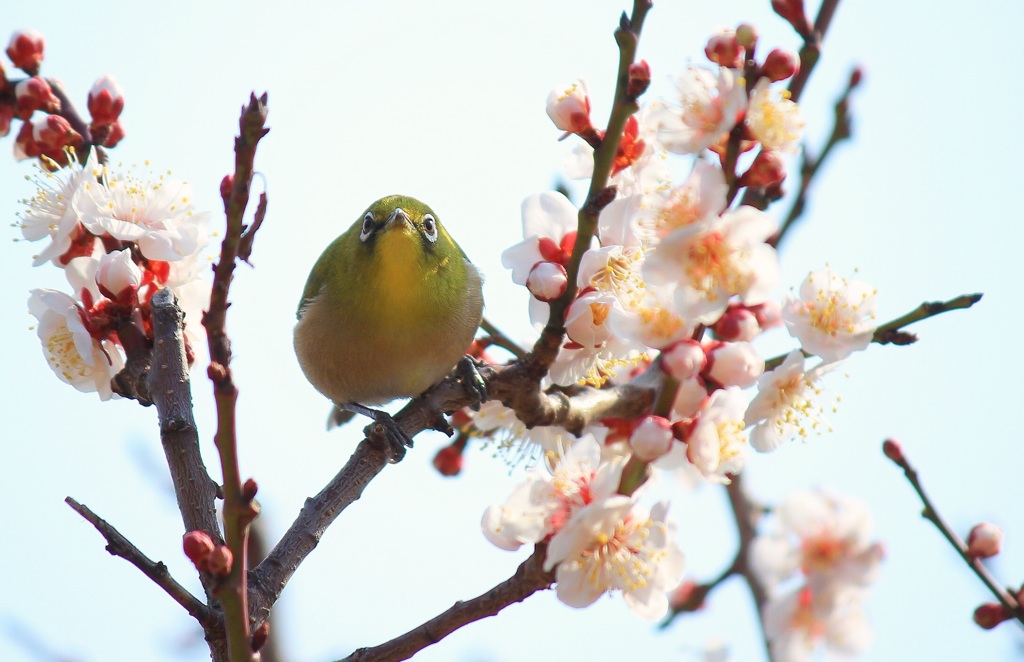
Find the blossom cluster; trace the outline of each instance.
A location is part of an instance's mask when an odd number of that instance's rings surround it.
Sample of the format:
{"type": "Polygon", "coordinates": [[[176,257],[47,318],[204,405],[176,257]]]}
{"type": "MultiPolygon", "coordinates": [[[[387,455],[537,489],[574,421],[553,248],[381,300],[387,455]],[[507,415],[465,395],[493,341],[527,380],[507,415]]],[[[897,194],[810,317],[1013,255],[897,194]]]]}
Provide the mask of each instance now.
{"type": "Polygon", "coordinates": [[[863,651],[870,643],[870,634],[863,610],[863,603],[868,587],[874,580],[884,553],[882,546],[870,540],[871,526],[870,516],[862,503],[849,498],[832,495],[822,491],[799,491],[790,495],[776,511],[777,531],[755,539],[750,550],[750,563],[769,592],[769,600],[763,611],[765,633],[770,642],[774,659],[793,661],[809,659],[817,646],[823,644],[834,653],[855,654],[863,651]]]}
{"type": "Polygon", "coordinates": [[[145,179],[113,172],[98,163],[94,149],[80,166],[73,150],[68,152],[71,165],[55,172],[42,171],[36,178],[39,189],[26,203],[19,225],[24,239],[46,243],[33,260],[34,265],[52,264],[65,272],[72,294],[50,289],[32,289],[28,304],[47,362],[58,378],[85,392],[97,392],[103,401],[114,396],[111,381],[132,351],[144,352],[152,342],[150,298],[161,288],[171,288],[186,314],[186,339],[189,349],[200,338],[199,313],[208,302],[209,286],[202,277],[204,273],[201,251],[207,242],[207,215],[194,210],[189,184],[162,175],[145,179]]]}
{"type": "MultiPolygon", "coordinates": [[[[812,270],[800,286],[781,302],[773,298],[780,281],[779,259],[773,244],[779,229],[774,219],[760,208],[738,202],[742,189],[781,194],[786,158],[798,150],[803,124],[799,107],[779,85],[798,71],[797,55],[778,48],[759,61],[753,57],[757,34],[750,25],[714,34],[705,50],[711,65],[688,67],[676,80],[676,99],[643,104],[626,122],[607,184],[616,193],[600,210],[596,232],[579,260],[579,212],[563,193],[548,191],[526,197],[522,205],[523,240],[501,254],[514,282],[531,292],[530,318],[538,329],[549,322],[551,302],[562,299],[572,284],[575,294],[564,311],[565,340],[548,374],[546,387],[556,390],[624,383],[653,371],[660,371],[663,407],[633,421],[604,420],[584,431],[600,442],[602,461],[581,472],[595,483],[562,477],[565,464],[575,462],[575,436],[561,428],[526,429],[510,409],[489,402],[466,429],[480,435],[535,444],[554,470],[553,477],[532,477],[502,506],[488,509],[483,526],[491,540],[503,547],[548,541],[548,567],[558,567],[559,598],[571,605],[589,604],[603,590],[621,590],[630,604],[645,616],[666,608],[664,601],[634,595],[635,576],[592,551],[614,539],[612,532],[648,517],[636,515],[634,497],[621,495],[613,472],[629,457],[665,470],[683,468],[709,482],[727,483],[744,469],[748,450],[772,452],[787,441],[828,430],[820,380],[853,352],[867,348],[875,332],[875,290],[860,280],[842,278],[828,267],[812,270]],[[785,356],[767,362],[753,344],[766,329],[783,326],[800,345],[785,356]],[[673,156],[691,156],[693,164],[681,182],[674,174],[673,156]],[[565,496],[569,484],[581,499],[565,496]],[[600,572],[587,565],[601,557],[600,572]]],[[[587,83],[581,79],[551,92],[546,111],[559,131],[582,138],[565,165],[569,177],[588,178],[594,176],[594,151],[608,136],[593,126],[587,83]]],[[[646,570],[644,587],[672,588],[665,579],[677,579],[676,555],[661,546],[661,558],[672,559],[671,571],[646,570]]],[[[649,64],[642,62],[630,68],[630,81],[650,78],[649,64]]],[[[652,556],[628,566],[646,568],[652,556]]],[[[650,521],[672,528],[652,513],[650,521]]]]}
{"type": "Polygon", "coordinates": [[[84,150],[90,145],[112,148],[126,136],[120,118],[124,105],[124,95],[117,81],[112,76],[103,76],[96,80],[87,97],[87,107],[92,121],[86,126],[75,112],[70,113],[59,82],[39,76],[44,56],[45,38],[36,31],[26,30],[13,33],[5,51],[12,64],[27,76],[20,78],[9,78],[0,63],[0,137],[9,135],[14,117],[23,122],[15,138],[14,151],[16,159],[38,158],[42,166],[51,171],[69,164],[69,148],[84,150]]]}

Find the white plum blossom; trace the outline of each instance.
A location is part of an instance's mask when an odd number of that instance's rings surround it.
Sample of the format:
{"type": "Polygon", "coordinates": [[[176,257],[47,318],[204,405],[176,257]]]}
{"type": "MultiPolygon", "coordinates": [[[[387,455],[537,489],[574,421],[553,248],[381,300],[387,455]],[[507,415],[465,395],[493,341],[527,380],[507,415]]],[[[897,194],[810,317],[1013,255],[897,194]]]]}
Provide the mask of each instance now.
{"type": "Polygon", "coordinates": [[[877,290],[861,280],[848,280],[838,277],[827,267],[810,273],[802,283],[799,292],[799,298],[789,297],[783,308],[782,317],[791,335],[798,339],[806,352],[817,355],[829,363],[845,358],[855,351],[863,350],[871,343],[875,329],[875,301],[877,290]]]}
{"type": "Polygon", "coordinates": [[[121,299],[128,293],[136,291],[142,283],[144,274],[132,258],[130,249],[128,248],[104,254],[98,261],[96,275],[96,282],[102,292],[114,300],[121,299]]]}
{"type": "Polygon", "coordinates": [[[643,297],[629,310],[617,306],[612,309],[609,323],[613,331],[620,337],[628,341],[641,344],[647,347],[660,350],[687,338],[692,334],[696,325],[679,314],[674,304],[674,287],[670,284],[654,288],[645,288],[643,297]]]}
{"type": "Polygon", "coordinates": [[[704,68],[690,67],[677,79],[677,87],[680,97],[680,107],[668,107],[659,115],[658,138],[668,151],[679,154],[690,154],[699,152],[718,142],[719,138],[735,126],[746,107],[747,99],[744,79],[740,72],[720,66],[717,75],[704,68]]]}
{"type": "Polygon", "coordinates": [[[746,116],[746,122],[752,134],[761,144],[763,149],[790,152],[796,151],[804,126],[804,122],[798,105],[789,98],[789,91],[774,91],[768,78],[760,78],[751,92],[749,106],[746,116]]]}
{"type": "Polygon", "coordinates": [[[797,435],[805,439],[813,432],[820,432],[822,426],[830,428],[823,414],[823,409],[814,399],[822,393],[818,383],[822,376],[837,367],[837,363],[821,363],[805,372],[803,353],[799,350],[793,350],[777,368],[761,376],[757,382],[758,393],[751,402],[745,415],[745,421],[748,426],[754,426],[750,438],[751,447],[760,452],[770,452],[775,450],[784,442],[797,435]]]}
{"type": "MultiPolygon", "coordinates": [[[[33,197],[24,201],[27,207],[20,216],[19,225],[23,236],[27,241],[51,240],[33,260],[33,266],[38,266],[50,260],[58,267],[66,265],[58,259],[71,248],[73,240],[87,240],[94,245],[95,239],[89,240],[81,224],[81,215],[91,191],[98,188],[97,178],[101,173],[94,151],[90,151],[85,165],[79,165],[77,159],[71,159],[69,166],[56,172],[41,172],[35,179],[38,188],[33,197]]],[[[91,251],[83,250],[78,254],[87,256],[91,251]]]]}
{"type": "Polygon", "coordinates": [[[655,505],[649,514],[630,497],[616,495],[598,499],[573,514],[572,518],[550,539],[544,569],[556,568],[556,596],[565,604],[578,608],[589,606],[608,591],[620,590],[629,608],[642,619],[657,620],[668,611],[667,593],[681,581],[684,569],[684,557],[675,540],[675,528],[667,519],[667,503],[661,502],[655,505]]]}
{"type": "Polygon", "coordinates": [[[769,590],[800,570],[813,588],[835,583],[864,587],[873,582],[884,553],[882,546],[871,541],[871,517],[865,505],[856,499],[830,494],[821,490],[802,490],[791,493],[777,509],[778,529],[774,534],[757,537],[751,545],[750,564],[769,590]]]}
{"type": "Polygon", "coordinates": [[[477,433],[487,437],[496,444],[496,454],[502,457],[510,465],[518,464],[524,460],[528,466],[534,466],[539,458],[559,457],[567,449],[574,445],[580,439],[562,426],[536,426],[528,429],[516,416],[515,412],[497,400],[489,400],[482,404],[479,411],[466,410],[477,433]]]}
{"type": "Polygon", "coordinates": [[[58,378],[82,392],[97,392],[102,400],[109,400],[113,395],[110,383],[112,377],[123,368],[123,361],[116,347],[109,341],[99,341],[93,338],[82,320],[81,309],[74,299],[63,293],[46,289],[34,289],[28,301],[29,311],[38,320],[36,328],[48,364],[58,378]]]}
{"type": "Polygon", "coordinates": [[[647,287],[642,277],[642,268],[644,261],[644,250],[639,247],[630,247],[614,244],[588,250],[583,256],[579,267],[578,284],[579,288],[593,287],[602,292],[612,295],[624,310],[631,310],[637,307],[645,296],[647,287]]]}
{"type": "Polygon", "coordinates": [[[677,187],[661,192],[641,217],[639,224],[655,238],[661,239],[673,231],[692,224],[710,220],[718,216],[725,210],[728,188],[721,168],[703,160],[697,160],[687,180],[677,187]]]}
{"type": "Polygon", "coordinates": [[[844,587],[831,587],[815,590],[806,586],[783,595],[770,598],[763,608],[765,636],[769,640],[773,660],[780,662],[808,662],[818,658],[812,654],[822,644],[831,652],[843,655],[855,655],[862,652],[870,645],[872,638],[870,629],[863,611],[863,591],[844,587]]]}
{"type": "Polygon", "coordinates": [[[504,267],[512,270],[512,279],[516,284],[525,285],[533,266],[543,260],[566,265],[577,235],[577,210],[563,194],[551,190],[524,198],[521,208],[523,240],[502,252],[501,261],[504,267]]]}
{"type": "Polygon", "coordinates": [[[738,474],[743,468],[746,450],[746,441],[744,430],[743,413],[746,407],[746,400],[737,386],[715,391],[697,413],[692,428],[686,436],[687,457],[709,481],[727,484],[731,481],[727,474],[738,474]]]}
{"type": "Polygon", "coordinates": [[[142,255],[151,260],[166,261],[178,261],[195,255],[207,244],[208,236],[206,226],[208,214],[195,212],[192,202],[191,186],[185,182],[159,175],[154,179],[140,179],[131,174],[121,175],[112,174],[104,168],[101,186],[91,187],[90,207],[82,210],[82,222],[88,231],[98,236],[108,235],[116,239],[137,244],[142,255]]]}
{"type": "Polygon", "coordinates": [[[764,241],[776,231],[776,222],[762,211],[744,205],[717,218],[685,226],[667,235],[647,257],[644,272],[647,281],[657,284],[678,283],[676,296],[678,309],[682,315],[700,323],[712,324],[726,311],[731,296],[739,296],[745,304],[754,305],[766,301],[777,283],[779,275],[778,258],[774,248],[764,241]]]}
{"type": "Polygon", "coordinates": [[[623,461],[601,462],[601,445],[590,435],[585,435],[566,449],[562,449],[549,464],[549,468],[530,471],[526,481],[518,486],[503,505],[487,508],[482,521],[485,535],[500,547],[508,549],[516,542],[520,544],[540,542],[562,528],[576,512],[595,500],[615,494],[620,481],[623,461]]]}

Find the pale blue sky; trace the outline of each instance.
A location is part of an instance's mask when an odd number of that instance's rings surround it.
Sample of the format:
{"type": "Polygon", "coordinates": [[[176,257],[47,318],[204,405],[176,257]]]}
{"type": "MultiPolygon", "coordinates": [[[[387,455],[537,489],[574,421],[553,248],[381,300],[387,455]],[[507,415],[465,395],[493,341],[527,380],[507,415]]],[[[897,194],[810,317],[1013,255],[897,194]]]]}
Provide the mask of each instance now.
{"type": "MultiPolygon", "coordinates": [[[[310,264],[373,198],[400,191],[428,201],[486,276],[487,316],[513,335],[527,334],[526,295],[500,266],[499,252],[519,239],[519,201],[552,185],[568,150],[543,112],[548,90],[582,75],[589,81],[597,119],[606,117],[617,55],[612,36],[623,1],[492,3],[417,2],[93,4],[63,1],[11,4],[0,29],[36,28],[49,40],[44,74],[61,78],[80,105],[95,77],[113,73],[126,91],[126,139],[113,158],[128,163],[149,160],[194,184],[197,204],[220,221],[218,183],[231,166],[238,111],[251,90],[270,92],[270,132],[256,162],[269,184],[270,211],[256,243],[253,269],[238,270],[228,328],[234,344],[243,473],[259,480],[266,524],[277,535],[348,457],[355,431],[323,432],[326,402],[304,381],[291,352],[292,315],[310,264]]],[[[1018,421],[1024,358],[1017,345],[1024,218],[1017,201],[1021,86],[1012,78],[1024,62],[1016,43],[1024,15],[1019,2],[993,0],[946,11],[931,3],[846,2],[841,5],[804,103],[812,145],[828,132],[832,101],[854,63],[863,63],[867,79],[854,100],[855,140],[842,146],[816,186],[806,217],[782,250],[786,289],[826,262],[879,288],[879,319],[891,319],[925,301],[984,291],[981,305],[915,326],[923,340],[909,348],[877,347],[855,356],[829,387],[843,398],[833,434],[751,460],[746,481],[757,498],[774,503],[794,488],[823,484],[867,501],[889,555],[867,605],[877,643],[862,659],[1010,660],[1020,655],[1024,638],[1013,623],[984,633],[969,618],[986,592],[927,523],[910,488],[878,449],[883,437],[900,437],[946,516],[962,534],[983,518],[1006,526],[1006,551],[992,566],[1007,584],[1024,580],[1024,538],[1018,421]]],[[[92,507],[182,580],[197,585],[180,550],[180,521],[167,488],[153,412],[128,402],[101,403],[58,382],[45,365],[24,304],[31,287],[64,287],[63,276],[51,267],[31,268],[32,245],[9,242],[2,262],[5,360],[6,453],[1,466],[0,660],[34,660],[11,628],[43,640],[50,649],[77,660],[203,660],[205,647],[181,648],[198,631],[188,617],[134,568],[104,552],[102,538],[62,502],[68,494],[92,507]]],[[[517,478],[486,451],[470,452],[464,477],[442,481],[429,464],[442,439],[424,435],[406,461],[388,469],[338,521],[284,591],[277,634],[296,662],[320,662],[387,639],[508,577],[524,556],[491,548],[477,529],[483,507],[505,498],[517,478]]],[[[737,660],[762,660],[746,588],[732,582],[713,594],[706,610],[659,633],[633,617],[617,596],[578,612],[543,594],[456,634],[417,660],[681,659],[713,638],[730,640],[737,660]]],[[[763,45],[797,46],[796,38],[764,1],[702,3],[662,0],[650,13],[640,52],[655,72],[650,97],[672,94],[670,75],[702,57],[703,42],[714,28],[749,21],[761,28],[763,45]]],[[[720,493],[709,488],[673,502],[692,578],[711,577],[732,557],[734,532],[720,493]]],[[[0,212],[13,223],[31,167],[0,158],[0,212]]],[[[200,370],[193,386],[205,448],[214,429],[209,385],[200,370]]],[[[763,344],[767,354],[792,346],[783,333],[763,344]]]]}

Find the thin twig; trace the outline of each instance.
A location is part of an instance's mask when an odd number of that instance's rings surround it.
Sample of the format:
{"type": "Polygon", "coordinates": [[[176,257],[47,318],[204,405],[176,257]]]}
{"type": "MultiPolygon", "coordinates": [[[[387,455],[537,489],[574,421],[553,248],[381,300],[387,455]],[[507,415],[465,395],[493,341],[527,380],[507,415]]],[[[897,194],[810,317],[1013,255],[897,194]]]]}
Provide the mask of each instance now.
{"type": "Polygon", "coordinates": [[[217,613],[193,595],[171,576],[165,564],[151,560],[115,528],[84,505],[69,496],[64,500],[68,505],[96,528],[107,541],[106,549],[110,554],[125,559],[140,570],[179,604],[208,631],[211,627],[219,627],[219,618],[217,613]]]}
{"type": "MultiPolygon", "coordinates": [[[[751,546],[757,534],[757,525],[764,511],[754,505],[743,490],[743,480],[741,475],[731,476],[731,483],[725,486],[739,537],[738,549],[733,568],[733,572],[742,576],[746,581],[760,615],[768,598],[766,588],[749,565],[748,557],[751,546]]],[[[767,634],[764,629],[764,618],[758,618],[765,649],[771,659],[767,634]]]]}
{"type": "Polygon", "coordinates": [[[238,463],[235,418],[238,392],[233,380],[230,365],[231,357],[230,342],[225,329],[229,290],[244,229],[243,218],[248,202],[257,143],[270,130],[265,127],[267,114],[266,93],[259,99],[252,93],[248,106],[241,113],[239,134],[235,140],[235,172],[229,186],[222,187],[227,223],[219,260],[215,267],[209,310],[203,315],[203,324],[206,328],[211,361],[208,374],[213,383],[217,414],[217,429],[214,440],[219,453],[223,475],[225,540],[234,560],[228,575],[217,587],[216,595],[224,610],[229,656],[232,662],[249,662],[257,659],[252,650],[248,604],[247,538],[249,525],[259,512],[253,498],[254,490],[243,495],[238,463]]]}
{"type": "Polygon", "coordinates": [[[910,464],[903,450],[897,447],[899,452],[886,452],[886,456],[900,467],[924,505],[921,515],[933,524],[953,547],[964,561],[986,586],[1007,611],[1024,625],[1024,608],[991,574],[988,569],[980,560],[969,553],[967,545],[947,524],[923,488],[916,469],[910,464]]]}
{"type": "MultiPolygon", "coordinates": [[[[917,341],[917,336],[911,333],[903,331],[903,327],[950,311],[969,308],[981,300],[983,295],[979,293],[961,295],[944,302],[924,302],[910,312],[896,319],[877,327],[872,338],[872,342],[883,345],[888,344],[906,345],[917,341]]],[[[781,365],[787,355],[779,355],[765,361],[765,371],[769,371],[781,365]]],[[[812,356],[810,353],[804,352],[805,356],[812,356]]]]}
{"type": "Polygon", "coordinates": [[[473,599],[458,602],[441,614],[412,630],[384,644],[375,647],[358,649],[346,658],[343,662],[371,661],[376,662],[390,662],[408,659],[421,650],[439,641],[464,625],[495,615],[508,606],[522,601],[537,591],[549,588],[554,581],[554,573],[543,569],[546,546],[542,544],[537,546],[533,554],[521,564],[513,576],[485,593],[473,599]]]}

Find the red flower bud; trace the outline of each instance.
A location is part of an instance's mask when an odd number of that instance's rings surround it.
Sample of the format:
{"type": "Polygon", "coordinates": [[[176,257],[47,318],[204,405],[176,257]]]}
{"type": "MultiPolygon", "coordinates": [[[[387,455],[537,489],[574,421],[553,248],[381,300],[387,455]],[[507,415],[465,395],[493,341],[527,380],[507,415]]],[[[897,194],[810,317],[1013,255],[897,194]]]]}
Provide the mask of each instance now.
{"type": "Polygon", "coordinates": [[[790,23],[799,34],[806,39],[810,37],[813,31],[811,27],[810,21],[806,14],[803,0],[772,0],[772,6],[774,11],[783,18],[790,23]]]}
{"type": "Polygon", "coordinates": [[[252,478],[248,478],[243,484],[241,488],[242,497],[247,500],[252,500],[256,496],[258,489],[257,482],[252,478]]]}
{"type": "Polygon", "coordinates": [[[234,184],[234,174],[229,174],[224,176],[220,185],[220,194],[225,203],[231,196],[234,184]]]}
{"type": "Polygon", "coordinates": [[[651,81],[651,71],[649,66],[645,59],[630,65],[628,71],[627,96],[634,99],[638,97],[646,91],[651,81]]]}
{"type": "Polygon", "coordinates": [[[972,528],[969,534],[967,543],[968,549],[968,554],[976,558],[989,558],[996,555],[1000,552],[1003,535],[1002,530],[996,525],[986,522],[982,522],[972,528]]]}
{"type": "Polygon", "coordinates": [[[998,603],[986,603],[979,606],[975,611],[973,617],[975,623],[984,629],[991,629],[1012,617],[1009,611],[1002,605],[998,603]]]}
{"type": "Polygon", "coordinates": [[[460,474],[463,467],[463,448],[456,442],[439,450],[433,460],[433,464],[440,474],[444,476],[455,476],[460,474]]]}
{"type": "Polygon", "coordinates": [[[103,76],[94,83],[88,95],[87,106],[94,124],[98,125],[111,124],[118,120],[125,103],[122,89],[114,78],[110,76],[103,76]]]}
{"type": "Polygon", "coordinates": [[[766,57],[761,67],[761,73],[770,80],[774,82],[790,78],[798,72],[800,67],[799,58],[797,54],[789,50],[778,48],[771,51],[766,57]]]}
{"type": "Polygon", "coordinates": [[[6,50],[7,55],[15,66],[21,69],[31,76],[37,76],[44,54],[45,39],[41,34],[33,30],[17,31],[13,34],[6,50]]]}
{"type": "Polygon", "coordinates": [[[883,453],[892,461],[902,466],[905,461],[901,445],[895,439],[886,439],[883,444],[883,453]]]}
{"type": "Polygon", "coordinates": [[[786,174],[784,162],[778,151],[762,149],[758,154],[748,170],[741,175],[739,182],[741,186],[754,187],[765,187],[777,184],[785,179],[786,174]]]}
{"type": "Polygon", "coordinates": [[[18,82],[15,86],[15,104],[17,117],[27,121],[36,110],[42,110],[48,113],[54,113],[59,112],[61,105],[59,99],[55,96],[49,83],[41,77],[35,76],[18,82]]]}
{"type": "Polygon", "coordinates": [[[198,531],[191,531],[183,535],[183,550],[187,558],[193,562],[197,569],[201,571],[206,570],[208,559],[215,548],[215,544],[209,535],[204,532],[198,531]]]}
{"type": "Polygon", "coordinates": [[[212,550],[207,560],[207,568],[211,575],[220,577],[227,576],[231,571],[233,564],[233,554],[227,546],[223,545],[219,545],[212,550]]]}
{"type": "Polygon", "coordinates": [[[265,644],[269,636],[270,625],[268,621],[264,621],[253,633],[251,637],[251,648],[253,652],[258,652],[265,644]]]}
{"type": "Polygon", "coordinates": [[[722,30],[710,37],[705,47],[705,54],[709,60],[724,67],[731,68],[739,68],[743,66],[745,55],[745,49],[738,44],[736,33],[731,30],[722,30]]]}

